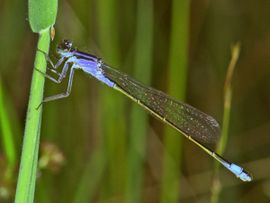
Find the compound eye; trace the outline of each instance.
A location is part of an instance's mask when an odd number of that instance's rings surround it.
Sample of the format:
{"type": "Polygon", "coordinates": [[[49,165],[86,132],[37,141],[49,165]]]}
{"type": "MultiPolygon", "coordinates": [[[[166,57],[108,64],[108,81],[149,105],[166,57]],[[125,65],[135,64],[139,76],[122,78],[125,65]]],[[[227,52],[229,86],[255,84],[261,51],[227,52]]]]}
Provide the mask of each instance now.
{"type": "Polygon", "coordinates": [[[68,40],[62,40],[64,41],[60,44],[63,44],[58,47],[61,48],[61,46],[63,50],[68,51],[72,49],[72,45],[73,45],[72,41],[68,40]]]}
{"type": "Polygon", "coordinates": [[[61,44],[59,44],[57,48],[57,52],[69,52],[73,50],[74,50],[72,46],[73,46],[73,44],[71,40],[63,40],[61,44]]]}
{"type": "Polygon", "coordinates": [[[66,48],[68,49],[72,48],[72,42],[68,40],[66,40],[65,43],[66,48]]]}

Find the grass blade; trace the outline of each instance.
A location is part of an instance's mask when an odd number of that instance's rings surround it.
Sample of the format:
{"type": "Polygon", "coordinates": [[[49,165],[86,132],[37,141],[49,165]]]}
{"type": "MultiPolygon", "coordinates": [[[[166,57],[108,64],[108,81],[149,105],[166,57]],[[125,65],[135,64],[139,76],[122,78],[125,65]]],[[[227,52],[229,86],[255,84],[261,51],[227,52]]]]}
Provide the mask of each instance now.
{"type": "MultiPolygon", "coordinates": [[[[131,113],[130,140],[129,138],[128,164],[127,179],[127,189],[126,202],[132,202],[136,203],[142,201],[141,197],[143,189],[143,176],[144,172],[143,163],[145,155],[145,149],[147,133],[148,128],[147,125],[147,113],[142,110],[137,104],[132,104],[131,113]]],[[[137,4],[137,24],[136,37],[135,70],[134,78],[140,78],[140,81],[146,84],[150,84],[151,73],[152,59],[153,33],[153,4],[152,0],[147,1],[139,0],[137,4]]]]}
{"type": "Polygon", "coordinates": [[[12,130],[12,122],[9,115],[8,114],[8,109],[5,103],[5,93],[2,85],[1,78],[0,80],[0,126],[2,137],[3,142],[3,146],[6,158],[7,158],[9,167],[13,169],[16,163],[17,158],[16,155],[14,136],[12,130]]]}
{"type": "MultiPolygon", "coordinates": [[[[104,148],[108,164],[108,171],[106,180],[106,184],[104,184],[102,195],[102,200],[106,202],[117,194],[121,194],[124,190],[126,168],[125,170],[126,138],[126,126],[125,122],[123,98],[117,93],[106,87],[102,91],[101,97],[102,109],[102,133],[104,136],[104,148]]],[[[100,46],[103,58],[106,59],[106,62],[114,67],[121,67],[120,62],[119,31],[120,27],[117,20],[118,13],[120,12],[116,0],[106,1],[108,0],[99,0],[97,3],[97,16],[99,28],[98,31],[100,46]]]]}
{"type": "MultiPolygon", "coordinates": [[[[224,86],[224,110],[222,127],[221,138],[217,148],[217,152],[221,155],[223,154],[226,147],[227,142],[228,138],[229,126],[231,110],[232,91],[232,87],[231,82],[235,66],[239,56],[240,49],[240,45],[241,44],[237,43],[232,47],[232,53],[231,60],[228,67],[226,78],[224,86]]],[[[219,195],[221,191],[221,184],[219,179],[218,176],[220,166],[219,162],[215,164],[214,176],[212,186],[212,188],[211,203],[217,203],[219,200],[219,195]]]]}
{"type": "MultiPolygon", "coordinates": [[[[174,0],[172,7],[172,24],[170,41],[169,70],[169,87],[168,94],[173,96],[175,98],[183,100],[185,96],[186,83],[187,61],[187,56],[189,21],[190,0],[186,0],[182,1],[174,0]]],[[[179,202],[179,176],[180,178],[179,169],[181,161],[181,135],[170,128],[166,127],[165,130],[165,149],[169,152],[165,154],[163,160],[163,170],[161,198],[161,203],[175,202],[179,202]]]]}

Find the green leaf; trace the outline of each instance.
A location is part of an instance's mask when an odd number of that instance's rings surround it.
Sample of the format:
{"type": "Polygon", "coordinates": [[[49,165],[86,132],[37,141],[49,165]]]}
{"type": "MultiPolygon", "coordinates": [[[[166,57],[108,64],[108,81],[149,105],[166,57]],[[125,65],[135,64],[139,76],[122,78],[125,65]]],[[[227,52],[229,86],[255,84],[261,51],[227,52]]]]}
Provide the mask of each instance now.
{"type": "Polygon", "coordinates": [[[39,33],[49,28],[55,24],[56,16],[57,15],[58,1],[56,0],[29,0],[28,2],[28,6],[29,14],[28,12],[30,26],[33,32],[39,33]]]}

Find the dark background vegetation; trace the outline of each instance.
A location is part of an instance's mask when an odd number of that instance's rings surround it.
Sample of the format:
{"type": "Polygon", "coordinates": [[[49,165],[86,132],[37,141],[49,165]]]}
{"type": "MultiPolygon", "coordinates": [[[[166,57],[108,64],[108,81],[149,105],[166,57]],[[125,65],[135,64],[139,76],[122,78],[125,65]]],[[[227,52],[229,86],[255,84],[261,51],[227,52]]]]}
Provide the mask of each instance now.
{"type": "MultiPolygon", "coordinates": [[[[245,184],[221,167],[219,175],[221,190],[219,202],[270,202],[270,160],[269,156],[270,136],[270,67],[270,2],[265,0],[254,1],[250,0],[243,1],[227,0],[216,1],[204,0],[188,1],[188,7],[175,7],[176,2],[157,0],[153,1],[117,0],[71,0],[59,2],[58,16],[55,27],[56,37],[52,44],[50,55],[55,61],[54,46],[64,38],[72,39],[75,45],[82,50],[102,57],[108,64],[153,87],[176,96],[181,89],[182,100],[211,115],[222,124],[223,112],[223,91],[225,77],[231,54],[231,45],[237,41],[241,43],[241,52],[232,80],[233,91],[228,143],[224,155],[229,160],[238,163],[253,174],[254,181],[245,184]],[[185,82],[184,87],[170,88],[171,76],[169,69],[173,66],[171,47],[186,41],[187,47],[187,72],[179,73],[179,80],[184,78],[185,82]],[[179,42],[171,37],[172,28],[184,20],[172,20],[174,10],[187,15],[187,26],[182,28],[189,35],[183,40],[179,34],[179,42]],[[145,27],[138,28],[139,15],[145,15],[145,27]],[[147,50],[136,51],[137,44],[145,44],[149,44],[147,50]],[[138,30],[149,30],[148,38],[142,38],[138,30]],[[146,61],[145,73],[141,65],[140,61],[146,61]]],[[[49,103],[44,105],[41,139],[40,166],[36,192],[36,202],[205,202],[209,202],[212,196],[214,160],[188,140],[175,136],[175,142],[179,142],[180,157],[171,156],[171,160],[176,166],[178,173],[167,182],[163,180],[164,154],[170,157],[170,148],[164,147],[166,130],[163,123],[154,119],[122,95],[78,71],[75,75],[72,93],[69,98],[49,103]],[[132,147],[133,136],[142,136],[141,146],[132,147]],[[171,197],[166,197],[167,191],[171,191],[171,197]],[[133,156],[140,161],[132,162],[133,156]]],[[[15,143],[16,155],[18,165],[21,150],[24,126],[37,36],[31,32],[27,19],[27,5],[25,1],[13,1],[1,0],[0,6],[0,84],[2,105],[0,111],[7,113],[7,117],[1,117],[1,139],[7,131],[5,122],[10,123],[12,139],[15,143]]],[[[6,192],[14,196],[15,184],[6,180],[4,176],[7,164],[5,153],[5,144],[0,140],[1,169],[0,194],[3,201],[6,192]]],[[[50,95],[65,91],[65,85],[56,85],[47,80],[45,95],[50,95]]],[[[12,176],[17,179],[17,169],[12,176]]]]}

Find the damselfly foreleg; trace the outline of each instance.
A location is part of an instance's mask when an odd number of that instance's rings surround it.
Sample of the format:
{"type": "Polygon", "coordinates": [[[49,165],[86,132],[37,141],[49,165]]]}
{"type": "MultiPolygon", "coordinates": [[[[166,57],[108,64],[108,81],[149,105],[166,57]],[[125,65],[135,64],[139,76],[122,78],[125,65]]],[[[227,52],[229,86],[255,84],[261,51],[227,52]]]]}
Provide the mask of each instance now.
{"type": "Polygon", "coordinates": [[[48,54],[42,50],[38,49],[38,51],[42,53],[42,55],[43,53],[45,57],[47,62],[49,63],[51,67],[47,67],[48,69],[57,74],[59,74],[56,70],[59,68],[66,58],[67,57],[62,57],[58,60],[56,64],[54,64],[52,60],[50,58],[48,54]]]}
{"type": "MultiPolygon", "coordinates": [[[[43,72],[36,68],[36,70],[47,78],[52,81],[58,84],[61,83],[64,78],[65,78],[69,68],[70,64],[70,63],[66,61],[64,64],[63,68],[60,74],[59,72],[58,72],[53,69],[49,69],[54,72],[58,75],[58,79],[56,79],[48,74],[47,73],[43,73],[43,72]]],[[[60,64],[61,64],[63,60],[62,60],[60,64]]],[[[58,61],[59,62],[61,59],[58,61]]],[[[56,65],[55,66],[56,68],[56,65]]]]}

